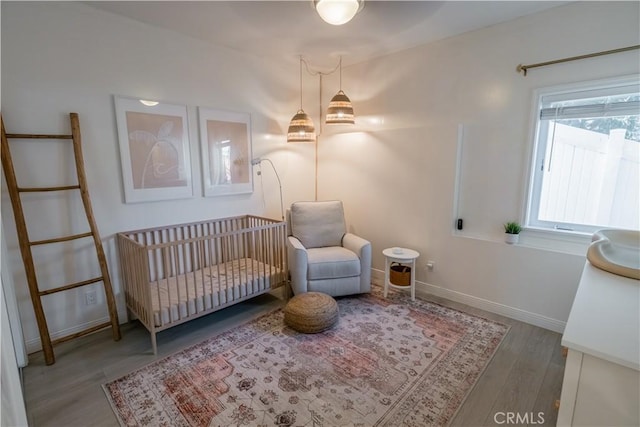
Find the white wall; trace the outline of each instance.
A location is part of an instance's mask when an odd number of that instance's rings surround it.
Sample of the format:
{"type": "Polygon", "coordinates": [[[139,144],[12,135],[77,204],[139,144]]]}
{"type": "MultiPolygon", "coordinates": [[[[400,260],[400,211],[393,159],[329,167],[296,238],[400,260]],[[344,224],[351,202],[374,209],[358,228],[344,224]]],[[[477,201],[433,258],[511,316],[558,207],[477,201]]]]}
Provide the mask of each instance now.
{"type": "MultiPolygon", "coordinates": [[[[640,66],[638,51],[533,69],[524,77],[514,71],[519,63],[527,64],[639,44],[639,6],[637,2],[580,2],[345,68],[342,87],[354,104],[357,119],[356,130],[328,128],[320,143],[320,198],[344,200],[349,223],[354,231],[373,241],[373,269],[384,270],[383,248],[394,246],[412,247],[420,252],[418,278],[425,290],[561,331],[568,316],[585,258],[586,242],[570,253],[564,253],[560,242],[535,238],[525,232],[522,237],[523,244],[515,247],[503,243],[503,222],[522,218],[531,139],[530,134],[532,92],[537,87],[637,73],[640,66]],[[453,233],[458,124],[463,125],[463,142],[473,157],[464,159],[462,185],[465,190],[458,205],[466,226],[462,233],[453,233]],[[427,260],[435,261],[434,272],[426,271],[427,260]],[[370,119],[383,119],[385,123],[373,125],[370,119]]],[[[328,79],[324,87],[333,87],[328,79]]]]}
{"type": "MultiPolygon", "coordinates": [[[[638,72],[638,53],[627,53],[534,70],[526,78],[514,72],[517,65],[638,44],[638,3],[578,3],[343,69],[343,88],[353,101],[359,121],[355,129],[324,127],[319,146],[319,198],[344,200],[349,228],[372,241],[376,274],[384,267],[381,250],[400,244],[420,250],[418,278],[424,289],[556,329],[562,328],[571,304],[585,257],[523,245],[514,247],[501,243],[501,222],[520,217],[528,152],[531,93],[536,87],[638,72]],[[456,153],[459,123],[464,125],[466,143],[487,144],[486,157],[470,164],[482,179],[472,184],[464,215],[469,234],[452,234],[456,153]],[[427,259],[435,261],[434,273],[424,270],[427,259]],[[372,118],[384,118],[382,125],[367,122],[372,118]]],[[[264,194],[257,176],[253,195],[218,198],[201,198],[196,105],[251,112],[254,156],[272,157],[283,179],[285,206],[296,200],[314,199],[313,146],[286,144],[284,137],[289,120],[298,107],[298,68],[249,57],[106,13],[78,3],[2,3],[2,112],[8,132],[68,132],[68,111],[80,113],[87,173],[97,222],[107,246],[110,268],[122,318],[125,311],[113,240],[114,233],[135,228],[247,213],[280,217],[277,184],[268,166],[263,168],[264,194]],[[193,199],[124,205],[112,94],[182,103],[189,106],[192,161],[196,195],[193,199]]],[[[11,209],[3,186],[2,213],[27,343],[32,350],[40,344],[18,250],[11,209]]],[[[46,306],[53,335],[99,320],[106,311],[84,307],[83,291],[49,297],[46,306]]],[[[35,238],[63,234],[81,228],[70,221],[66,206],[79,210],[79,201],[51,200],[44,209],[31,200],[25,202],[35,238]]],[[[38,268],[52,287],[86,273],[84,248],[66,249],[78,256],[59,259],[45,253],[38,268]]],[[[68,155],[46,154],[46,159],[26,158],[20,146],[15,148],[18,174],[26,183],[51,179],[51,166],[61,166],[60,178],[69,176],[68,155]]],[[[314,83],[305,79],[305,110],[316,118],[314,83]]],[[[337,74],[323,81],[325,102],[338,90],[337,74]]]]}
{"type": "MultiPolygon", "coordinates": [[[[202,198],[196,105],[252,113],[253,155],[271,158],[283,179],[294,184],[285,186],[285,205],[296,199],[309,199],[313,194],[313,146],[286,145],[285,132],[298,100],[298,69],[247,57],[228,49],[220,48],[73,2],[14,3],[2,2],[2,113],[7,133],[70,133],[68,112],[79,112],[88,182],[97,224],[107,248],[107,255],[122,322],[125,318],[124,301],[114,245],[114,233],[150,226],[178,223],[250,213],[280,218],[280,204],[276,179],[271,169],[263,166],[263,176],[254,175],[254,194],[211,198],[202,198]],[[188,105],[192,163],[195,196],[190,199],[133,204],[124,204],[113,100],[112,94],[160,100],[188,105]]],[[[71,152],[60,148],[61,143],[25,142],[13,141],[11,145],[19,182],[23,186],[74,182],[71,152]]],[[[67,244],[35,249],[36,269],[43,289],[100,275],[93,253],[84,238],[77,245],[67,244]],[[68,255],[61,259],[57,253],[62,246],[68,255]]],[[[73,220],[83,214],[80,199],[76,196],[53,196],[23,197],[31,239],[35,240],[86,231],[86,223],[73,220]]],[[[48,296],[43,300],[53,338],[101,320],[107,314],[102,296],[97,306],[86,306],[84,302],[85,287],[77,290],[48,296]]],[[[3,175],[2,215],[26,341],[30,350],[39,348],[39,338],[18,247],[12,209],[9,202],[3,175]]]]}

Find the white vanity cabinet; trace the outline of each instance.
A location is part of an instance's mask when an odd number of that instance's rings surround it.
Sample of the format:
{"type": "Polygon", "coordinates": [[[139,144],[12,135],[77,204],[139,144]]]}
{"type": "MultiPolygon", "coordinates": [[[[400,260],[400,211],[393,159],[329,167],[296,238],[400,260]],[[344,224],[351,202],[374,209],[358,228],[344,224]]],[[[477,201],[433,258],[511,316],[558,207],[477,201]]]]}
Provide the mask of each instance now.
{"type": "Polygon", "coordinates": [[[561,342],[568,350],[557,422],[557,426],[640,426],[640,281],[611,274],[594,267],[587,261],[584,268],[578,289],[561,342]]]}

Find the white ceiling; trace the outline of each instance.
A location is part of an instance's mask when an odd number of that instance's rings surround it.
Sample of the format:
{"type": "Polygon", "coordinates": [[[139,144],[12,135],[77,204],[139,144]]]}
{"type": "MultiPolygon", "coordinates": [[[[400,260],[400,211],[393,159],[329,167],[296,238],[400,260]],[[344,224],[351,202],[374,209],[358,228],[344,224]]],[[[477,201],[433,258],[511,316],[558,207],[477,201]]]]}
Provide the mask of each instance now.
{"type": "Polygon", "coordinates": [[[363,8],[352,21],[342,26],[333,26],[322,21],[313,8],[311,0],[291,1],[108,1],[86,2],[91,6],[152,25],[172,30],[198,39],[256,55],[265,55],[280,61],[297,62],[300,55],[313,65],[322,68],[335,66],[338,57],[342,55],[345,66],[383,55],[506,21],[567,3],[567,1],[386,1],[366,0],[363,8]]]}

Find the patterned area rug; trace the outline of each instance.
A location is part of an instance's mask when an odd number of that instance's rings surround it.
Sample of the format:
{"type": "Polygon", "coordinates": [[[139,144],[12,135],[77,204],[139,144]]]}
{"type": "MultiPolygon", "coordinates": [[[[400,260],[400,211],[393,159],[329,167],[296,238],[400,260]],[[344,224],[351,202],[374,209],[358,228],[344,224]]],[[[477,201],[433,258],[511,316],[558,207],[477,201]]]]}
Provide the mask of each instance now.
{"type": "Polygon", "coordinates": [[[404,293],[392,292],[386,300],[375,286],[372,295],[339,298],[340,322],[332,329],[321,334],[305,335],[284,326],[282,309],[276,311],[154,363],[103,386],[121,425],[182,426],[376,426],[380,425],[441,426],[450,422],[495,352],[508,330],[508,326],[418,299],[413,303],[404,293]]]}

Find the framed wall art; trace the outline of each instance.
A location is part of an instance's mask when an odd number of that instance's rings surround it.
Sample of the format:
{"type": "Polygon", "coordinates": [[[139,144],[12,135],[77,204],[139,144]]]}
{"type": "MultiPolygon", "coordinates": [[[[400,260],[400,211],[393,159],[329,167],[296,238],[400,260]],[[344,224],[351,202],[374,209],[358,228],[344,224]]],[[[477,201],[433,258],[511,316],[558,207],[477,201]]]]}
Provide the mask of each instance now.
{"type": "Polygon", "coordinates": [[[187,113],[186,106],[137,99],[118,96],[114,96],[115,106],[125,198],[126,203],[144,202],[193,197],[193,192],[187,113]]]}
{"type": "Polygon", "coordinates": [[[249,193],[253,192],[253,176],[251,168],[252,151],[250,114],[246,113],[223,111],[199,107],[199,119],[203,177],[203,189],[205,197],[249,193]]]}

